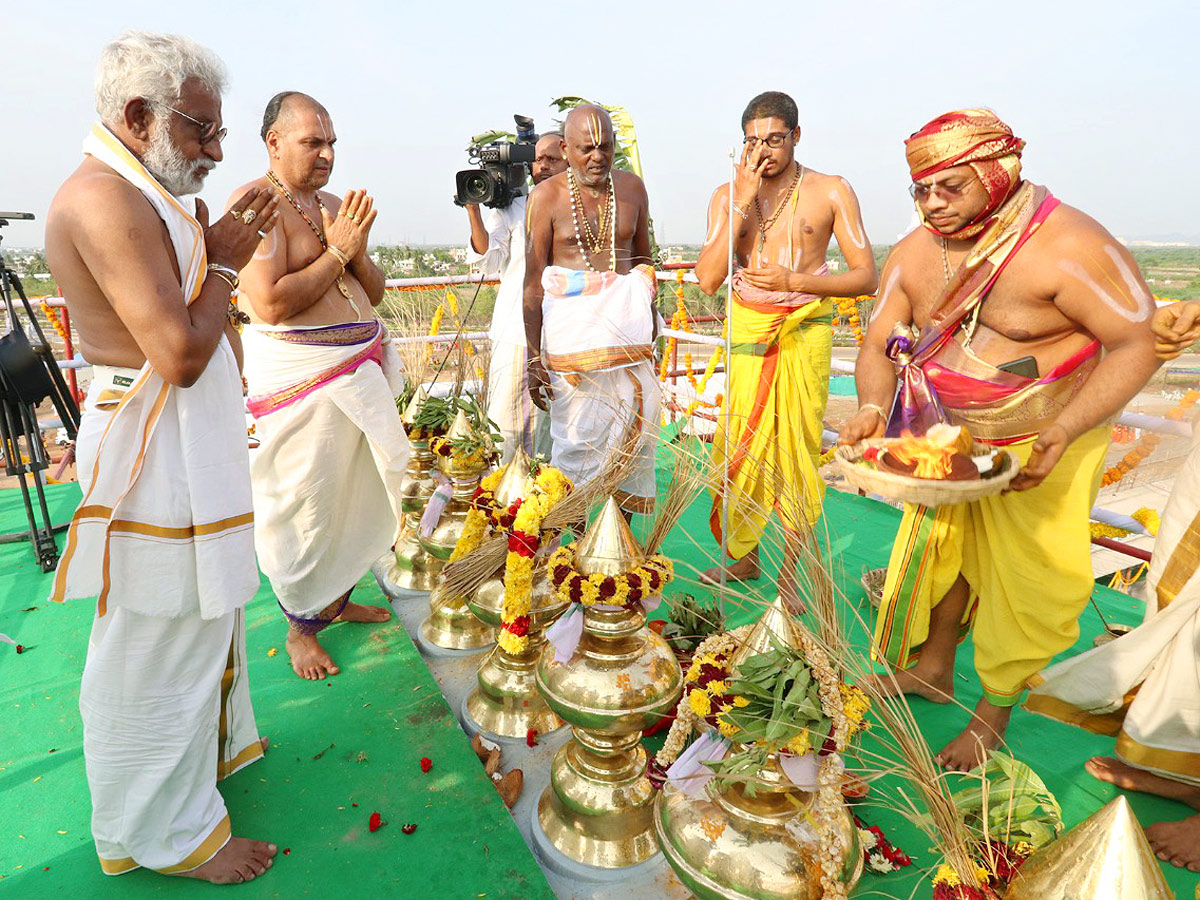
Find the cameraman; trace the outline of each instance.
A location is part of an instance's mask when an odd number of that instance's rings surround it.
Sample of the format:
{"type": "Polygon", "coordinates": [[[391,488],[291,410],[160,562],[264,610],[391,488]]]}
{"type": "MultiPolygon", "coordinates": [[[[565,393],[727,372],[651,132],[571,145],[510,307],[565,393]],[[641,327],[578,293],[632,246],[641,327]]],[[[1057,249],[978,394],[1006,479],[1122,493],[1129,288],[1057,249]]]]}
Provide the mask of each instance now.
{"type": "MultiPolygon", "coordinates": [[[[504,439],[501,447],[504,464],[511,459],[519,442],[531,456],[540,454],[550,458],[549,417],[531,403],[526,380],[526,343],[523,313],[523,284],[525,272],[525,228],[526,196],[520,195],[504,208],[481,211],[478,204],[465,204],[472,230],[468,258],[472,264],[482,262],[481,270],[486,273],[500,271],[501,278],[489,331],[491,342],[491,358],[488,375],[488,416],[497,424],[504,439]]],[[[567,165],[561,150],[561,133],[546,133],[537,140],[531,178],[535,185],[566,170],[567,165]]]]}

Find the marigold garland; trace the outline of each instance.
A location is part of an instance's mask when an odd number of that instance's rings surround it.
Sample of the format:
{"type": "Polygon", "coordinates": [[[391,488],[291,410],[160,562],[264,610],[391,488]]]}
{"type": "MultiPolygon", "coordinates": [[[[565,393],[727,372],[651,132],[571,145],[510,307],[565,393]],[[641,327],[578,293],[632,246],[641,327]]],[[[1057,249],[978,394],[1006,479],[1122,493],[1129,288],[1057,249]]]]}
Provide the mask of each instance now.
{"type": "Polygon", "coordinates": [[[551,581],[561,599],[586,606],[593,606],[599,603],[632,609],[644,599],[655,596],[673,579],[673,562],[663,554],[654,554],[630,571],[618,575],[584,574],[574,568],[574,547],[559,547],[549,556],[548,567],[551,581]]]}
{"type": "Polygon", "coordinates": [[[457,464],[463,467],[476,467],[483,468],[492,462],[498,454],[485,452],[482,448],[474,450],[470,453],[465,455],[454,449],[452,440],[444,435],[437,435],[430,438],[429,449],[434,455],[449,458],[453,456],[457,464]]]}
{"type": "MultiPolygon", "coordinates": [[[[1151,455],[1161,441],[1161,436],[1147,430],[1135,446],[1115,465],[1106,470],[1101,480],[1101,486],[1106,487],[1119,481],[1151,455]]],[[[1182,421],[1190,408],[1200,401],[1200,390],[1189,389],[1173,409],[1166,414],[1166,418],[1175,421],[1182,421]]]]}
{"type": "Polygon", "coordinates": [[[838,315],[848,317],[850,326],[857,345],[862,346],[864,338],[864,333],[861,325],[860,304],[874,299],[873,295],[860,295],[856,297],[842,297],[834,298],[837,309],[838,315]]]}
{"type": "MultiPolygon", "coordinates": [[[[1147,507],[1141,507],[1130,516],[1144,526],[1147,533],[1153,536],[1157,536],[1160,525],[1160,515],[1154,510],[1147,507]]],[[[1091,521],[1089,525],[1090,537],[1095,538],[1121,538],[1131,534],[1128,530],[1104,522],[1091,521]]]]}
{"type": "Polygon", "coordinates": [[[41,305],[43,313],[56,332],[64,342],[69,342],[69,337],[65,325],[54,309],[49,306],[47,301],[43,299],[41,305]]]}
{"type": "Polygon", "coordinates": [[[508,533],[508,542],[503,579],[504,597],[498,642],[506,652],[518,655],[527,649],[534,561],[542,539],[542,523],[549,511],[569,494],[573,485],[560,470],[545,464],[536,467],[533,484],[527,496],[504,508],[497,507],[494,494],[508,466],[501,467],[483,478],[473,496],[463,531],[450,557],[454,561],[477,549],[489,529],[508,533]]]}
{"type": "Polygon", "coordinates": [[[508,538],[504,580],[505,589],[498,643],[505,651],[515,655],[523,653],[528,647],[532,585],[535,557],[541,545],[543,521],[552,508],[564,499],[571,490],[571,483],[558,469],[548,466],[541,466],[537,473],[532,490],[518,505],[508,538]]]}

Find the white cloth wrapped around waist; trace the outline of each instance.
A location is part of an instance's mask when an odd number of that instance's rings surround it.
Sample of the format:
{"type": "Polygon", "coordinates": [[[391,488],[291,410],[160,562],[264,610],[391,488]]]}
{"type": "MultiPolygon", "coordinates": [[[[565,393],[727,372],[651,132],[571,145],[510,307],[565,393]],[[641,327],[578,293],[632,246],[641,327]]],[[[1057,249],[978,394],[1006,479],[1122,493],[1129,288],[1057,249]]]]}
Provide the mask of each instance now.
{"type": "Polygon", "coordinates": [[[247,407],[255,417],[260,417],[298,400],[324,384],[372,360],[378,363],[390,388],[397,394],[403,384],[398,356],[381,322],[373,320],[317,326],[292,326],[248,325],[243,329],[242,338],[245,353],[244,372],[249,392],[247,407]]]}
{"type": "Polygon", "coordinates": [[[653,358],[653,342],[657,313],[655,308],[656,284],[653,266],[641,265],[624,275],[613,272],[593,272],[550,266],[543,271],[543,352],[548,369],[559,372],[591,372],[627,366],[653,358]]]}
{"type": "Polygon", "coordinates": [[[399,524],[401,490],[410,450],[395,404],[395,396],[381,369],[383,326],[371,321],[302,328],[247,326],[243,332],[249,401],[260,443],[251,458],[258,561],[282,607],[294,616],[313,617],[352,587],[396,540],[399,524]]]}
{"type": "MultiPolygon", "coordinates": [[[[81,454],[92,461],[85,479],[89,487],[73,518],[54,583],[53,600],[98,596],[98,615],[114,604],[144,615],[219,617],[243,606],[257,590],[246,432],[239,371],[229,341],[223,335],[202,373],[190,388],[169,385],[147,362],[112,410],[94,446],[81,454]]],[[[182,300],[189,304],[198,298],[207,268],[203,230],[197,221],[103,125],[96,124],[83,149],[139,189],[165,223],[181,273],[182,300]]]]}

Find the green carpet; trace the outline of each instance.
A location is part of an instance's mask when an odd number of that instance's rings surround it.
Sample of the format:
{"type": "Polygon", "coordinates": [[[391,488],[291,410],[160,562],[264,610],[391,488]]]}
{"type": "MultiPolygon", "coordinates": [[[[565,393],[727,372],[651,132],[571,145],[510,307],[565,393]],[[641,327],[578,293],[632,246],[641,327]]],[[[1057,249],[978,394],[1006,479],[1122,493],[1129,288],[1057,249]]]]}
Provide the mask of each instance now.
{"type": "MultiPolygon", "coordinates": [[[[237,891],[240,897],[342,897],[346,896],[553,899],[543,876],[403,628],[395,622],[376,627],[340,625],[325,631],[324,643],[344,671],[325,682],[305,682],[294,676],[283,648],[284,625],[266,582],[247,610],[247,643],[254,705],[260,731],[272,739],[268,755],[221,783],[236,834],[275,842],[281,851],[268,875],[237,891]],[[377,810],[388,824],[373,834],[368,831],[369,815],[377,810]],[[423,755],[434,762],[428,775],[420,770],[423,755]],[[418,824],[411,836],[400,831],[404,823],[418,824]]],[[[110,879],[100,872],[89,830],[90,806],[82,758],[78,691],[94,604],[82,600],[60,606],[46,601],[51,576],[41,575],[28,544],[0,545],[0,630],[25,646],[24,654],[0,643],[0,897],[9,898],[70,894],[82,900],[98,897],[212,896],[211,885],[139,871],[110,879]]],[[[25,521],[18,490],[0,491],[0,532],[15,531],[25,521]]],[[[65,522],[80,498],[76,484],[51,488],[52,518],[65,522]]],[[[383,604],[383,596],[369,575],[356,590],[356,598],[383,604]]]]}
{"type": "MultiPolygon", "coordinates": [[[[277,607],[265,585],[248,609],[248,647],[259,728],[273,740],[269,755],[222,784],[237,832],[288,847],[267,877],[238,892],[243,897],[324,896],[550,898],[544,880],[403,629],[393,624],[368,629],[345,625],[329,629],[327,645],[344,672],[327,682],[307,683],[294,678],[285,656],[277,607]],[[369,835],[367,817],[377,809],[390,824],[369,835]],[[435,763],[428,776],[418,769],[422,755],[435,763]],[[411,837],[399,831],[405,821],[419,824],[411,837]]],[[[85,898],[208,891],[207,886],[140,872],[105,881],[96,863],[88,829],[90,808],[82,764],[77,694],[92,610],[87,601],[58,606],[45,602],[49,578],[40,574],[27,544],[0,546],[0,629],[29,648],[22,656],[0,643],[0,897],[43,897],[57,891],[85,898]]],[[[1014,755],[1032,765],[1061,801],[1068,826],[1080,821],[1117,795],[1118,790],[1087,775],[1081,766],[1089,756],[1110,752],[1113,742],[1017,710],[1008,737],[1014,755]]],[[[863,568],[885,565],[900,515],[889,506],[830,491],[824,516],[839,581],[848,599],[868,619],[871,611],[857,580],[863,568]]],[[[916,866],[888,876],[865,875],[855,896],[908,898],[924,869],[937,863],[920,834],[893,814],[868,806],[861,813],[915,859],[916,866]]],[[[713,543],[707,529],[708,499],[699,496],[664,545],[684,578],[710,565],[713,543]]],[[[964,726],[966,711],[915,699],[912,706],[934,750],[964,726]]],[[[1188,815],[1187,807],[1144,795],[1128,795],[1142,823],[1188,815]]],[[[1137,623],[1139,603],[1100,586],[1095,598],[1111,621],[1137,623]]],[[[971,707],[979,697],[969,640],[959,652],[957,699],[971,707]]],[[[14,530],[23,519],[17,491],[0,491],[0,531],[14,530]]],[[[79,496],[72,484],[51,490],[55,520],[65,520],[79,496]]],[[[1182,899],[1192,897],[1197,876],[1164,865],[1170,885],[1182,899]]],[[[1100,620],[1089,607],[1074,654],[1090,646],[1100,620]]],[[[756,606],[730,610],[732,625],[749,620],[756,606]]],[[[753,585],[764,601],[771,593],[769,577],[753,585]]],[[[362,596],[381,597],[369,577],[361,585],[362,596]]],[[[912,896],[929,897],[927,883],[912,896]]]]}

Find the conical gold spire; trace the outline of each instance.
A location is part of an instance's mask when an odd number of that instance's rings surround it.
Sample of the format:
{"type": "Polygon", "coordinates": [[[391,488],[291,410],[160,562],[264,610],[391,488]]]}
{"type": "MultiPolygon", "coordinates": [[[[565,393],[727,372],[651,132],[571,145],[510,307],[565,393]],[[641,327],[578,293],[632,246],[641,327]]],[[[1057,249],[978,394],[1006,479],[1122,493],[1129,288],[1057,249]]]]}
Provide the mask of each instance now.
{"type": "Polygon", "coordinates": [[[631,571],[642,561],[644,555],[637,543],[615,499],[610,496],[604,507],[579,544],[575,552],[575,567],[583,574],[616,575],[631,571]]]}
{"type": "Polygon", "coordinates": [[[476,433],[463,410],[459,409],[455,418],[446,436],[451,441],[461,438],[468,437],[475,437],[476,433]]]}
{"type": "Polygon", "coordinates": [[[532,479],[529,466],[529,458],[523,447],[518,446],[513,457],[507,466],[495,490],[494,496],[497,506],[507,509],[514,502],[527,496],[532,487],[532,479]]]}
{"type": "Polygon", "coordinates": [[[401,415],[401,423],[407,426],[411,426],[422,405],[429,396],[427,392],[423,386],[418,386],[409,402],[405,408],[401,415]]]}
{"type": "Polygon", "coordinates": [[[1169,900],[1174,896],[1168,887],[1152,850],[1125,797],[1121,796],[1076,826],[1030,858],[1022,867],[1005,895],[1006,900],[1152,900],[1169,900]]]}
{"type": "Polygon", "coordinates": [[[782,598],[778,596],[768,607],[745,640],[730,659],[730,670],[736,669],[746,658],[770,651],[773,647],[771,640],[772,634],[780,644],[796,649],[800,648],[800,626],[788,610],[782,598]]]}

